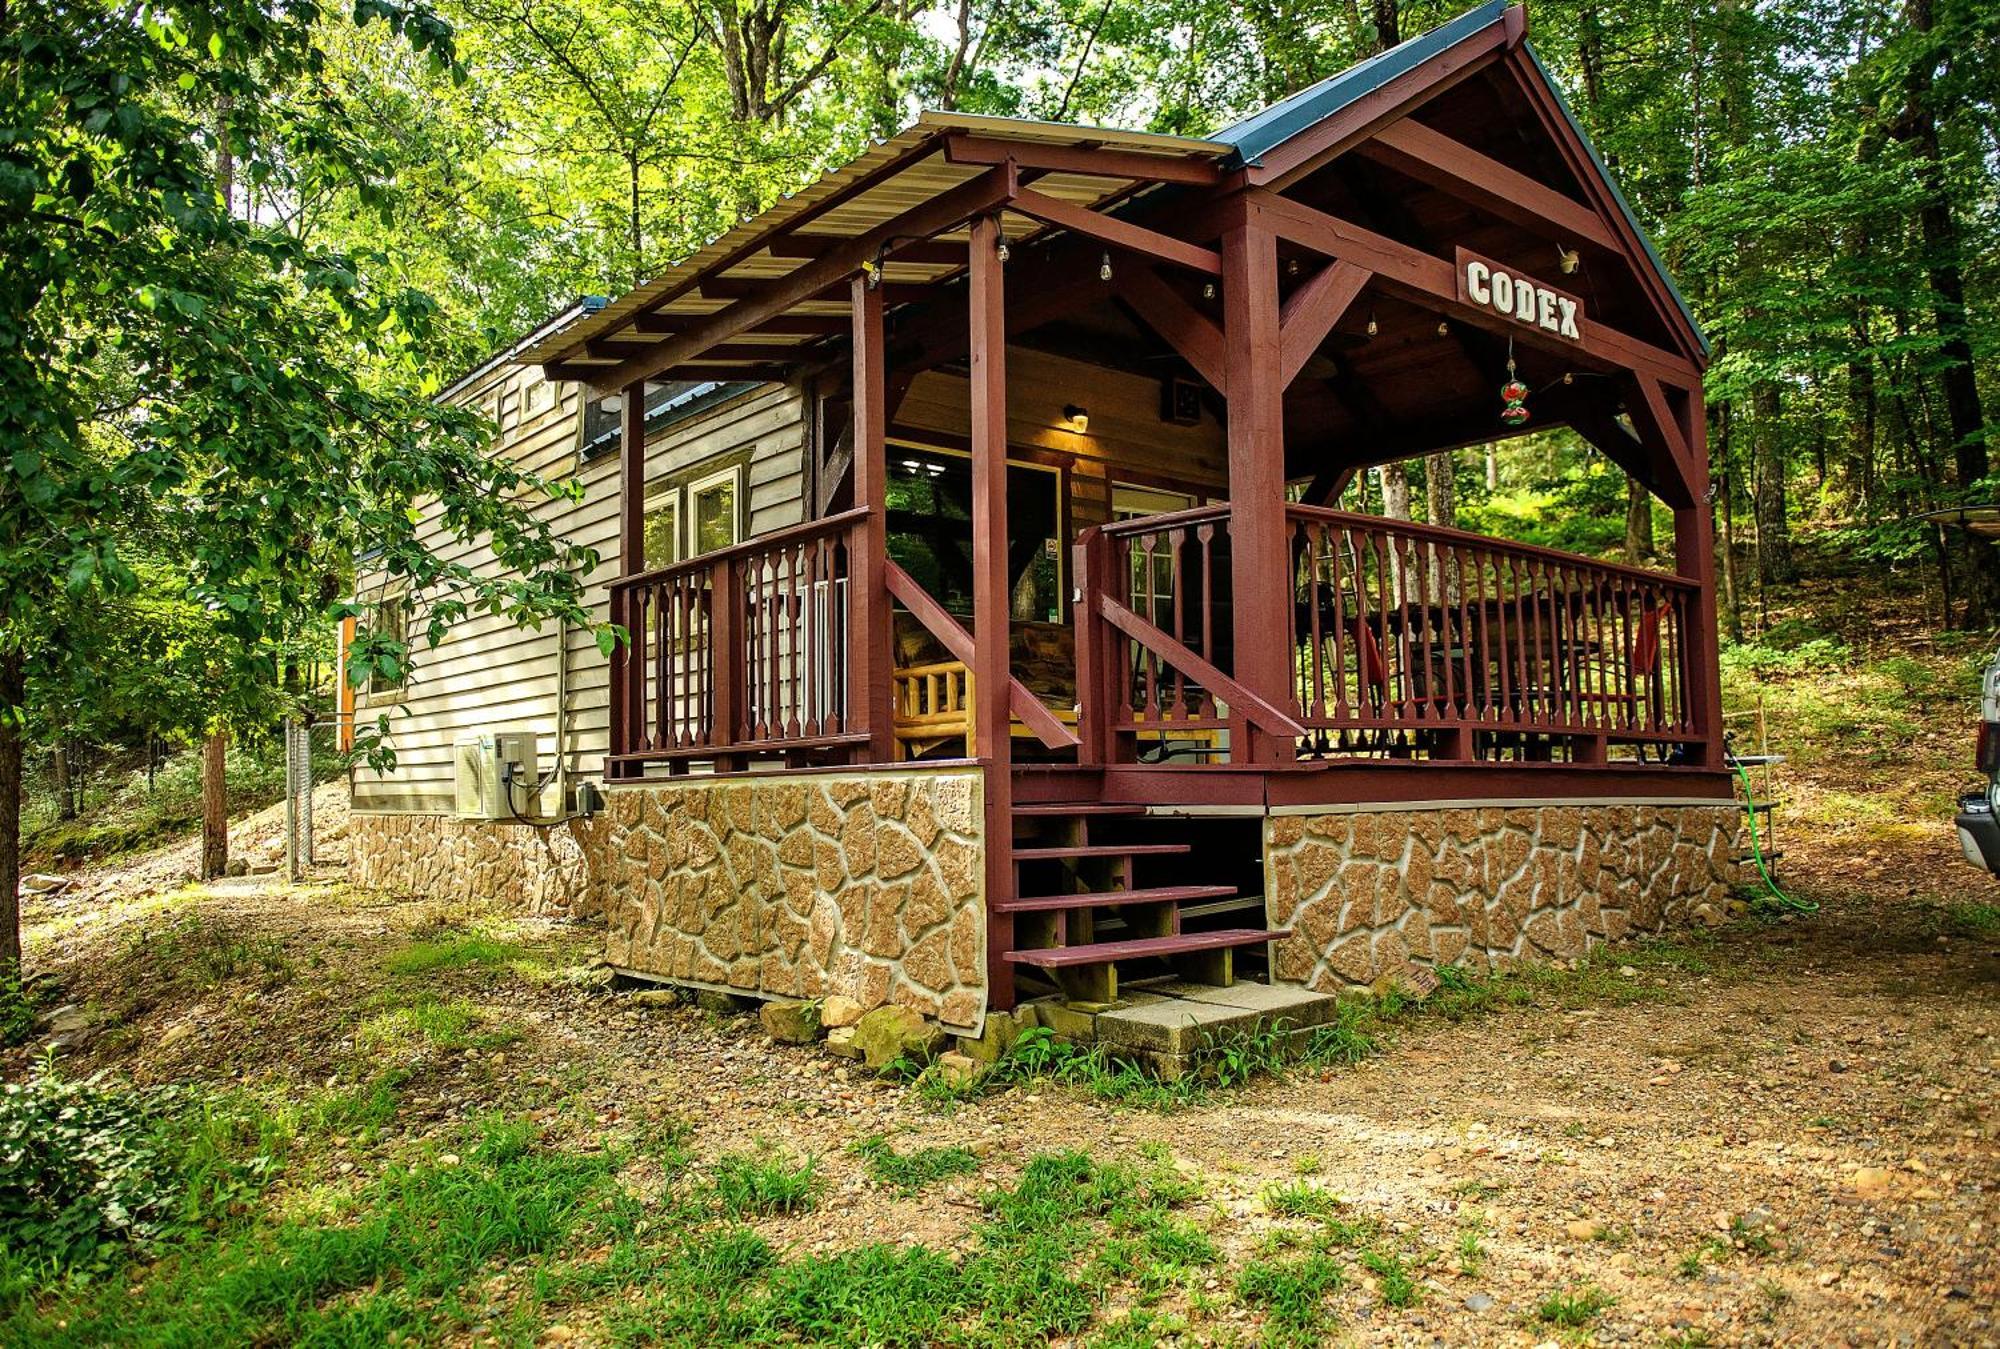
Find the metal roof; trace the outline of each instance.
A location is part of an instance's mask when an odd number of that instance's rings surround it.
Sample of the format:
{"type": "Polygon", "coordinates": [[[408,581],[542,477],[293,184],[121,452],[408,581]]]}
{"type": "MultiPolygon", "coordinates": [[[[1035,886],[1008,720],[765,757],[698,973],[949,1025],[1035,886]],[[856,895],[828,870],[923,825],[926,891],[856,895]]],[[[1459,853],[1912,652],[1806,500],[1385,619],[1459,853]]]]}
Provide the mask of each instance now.
{"type": "MultiPolygon", "coordinates": [[[[1043,146],[1100,147],[1167,162],[1205,161],[1224,171],[1254,164],[1276,147],[1458,44],[1507,19],[1511,0],[1488,0],[1472,10],[1328,78],[1204,139],[961,113],[923,112],[915,123],[727,232],[648,282],[593,313],[572,312],[517,347],[517,359],[608,373],[652,343],[714,314],[763,283],[782,280],[807,262],[792,244],[857,237],[986,172],[984,164],[953,162],[942,152],[947,136],[957,135],[1043,146]]],[[[821,332],[746,331],[696,361],[710,377],[755,376],[757,364],[798,361],[802,346],[833,334],[827,322],[848,315],[845,296],[799,302],[785,312],[795,329],[822,322],[821,332]]],[[[1157,185],[1153,180],[1056,171],[1035,178],[1034,191],[1090,209],[1107,210],[1157,185]]],[[[1648,236],[1532,47],[1522,43],[1556,100],[1704,351],[1707,342],[1648,236]]],[[[933,255],[890,256],[882,271],[885,284],[931,283],[958,273],[964,262],[933,255]]],[[[1003,212],[1002,229],[1016,241],[1050,228],[1019,213],[1003,212]]],[[[963,226],[936,236],[936,241],[964,244],[970,233],[963,226]]]]}
{"type": "Polygon", "coordinates": [[[1300,91],[1216,133],[1212,140],[1232,147],[1238,165],[1255,165],[1272,149],[1445,50],[1502,20],[1514,0],[1490,0],[1442,25],[1403,42],[1300,91]]]}

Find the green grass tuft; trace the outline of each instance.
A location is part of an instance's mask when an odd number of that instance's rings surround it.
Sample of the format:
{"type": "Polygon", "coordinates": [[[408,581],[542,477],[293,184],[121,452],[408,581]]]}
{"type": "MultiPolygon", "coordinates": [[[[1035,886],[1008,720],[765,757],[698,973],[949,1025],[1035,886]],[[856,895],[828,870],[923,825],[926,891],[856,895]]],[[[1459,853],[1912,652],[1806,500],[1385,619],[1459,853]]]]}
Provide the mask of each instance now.
{"type": "Polygon", "coordinates": [[[1587,1284],[1573,1290],[1566,1289],[1548,1296],[1537,1306],[1537,1316],[1545,1323],[1572,1329],[1586,1327],[1617,1300],[1593,1285],[1587,1284]]]}
{"type": "Polygon", "coordinates": [[[728,1216],[788,1214],[812,1209],[823,1186],[816,1160],[809,1157],[797,1163],[769,1154],[736,1154],[722,1156],[714,1166],[711,1187],[718,1208],[728,1216]]]}
{"type": "Polygon", "coordinates": [[[871,1135],[851,1145],[849,1150],[862,1158],[871,1176],[877,1183],[906,1195],[913,1195],[939,1180],[977,1172],[979,1160],[970,1150],[959,1147],[924,1147],[907,1154],[900,1154],[880,1135],[871,1135]]]}

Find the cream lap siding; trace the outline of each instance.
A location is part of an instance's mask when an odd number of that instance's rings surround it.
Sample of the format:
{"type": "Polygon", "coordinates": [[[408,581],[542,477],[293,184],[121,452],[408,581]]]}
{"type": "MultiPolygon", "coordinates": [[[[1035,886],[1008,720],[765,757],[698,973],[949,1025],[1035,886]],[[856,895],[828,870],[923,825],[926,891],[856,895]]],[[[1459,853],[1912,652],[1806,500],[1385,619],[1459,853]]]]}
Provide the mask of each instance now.
{"type": "MultiPolygon", "coordinates": [[[[463,735],[489,730],[530,730],[538,733],[544,775],[554,766],[560,625],[546,622],[540,630],[519,628],[503,617],[475,613],[458,622],[436,648],[423,646],[424,609],[421,596],[411,626],[413,648],[410,677],[399,701],[357,703],[356,716],[364,728],[387,710],[397,766],[384,776],[359,766],[352,777],[357,809],[446,813],[452,810],[455,742],[463,735]]],[[[747,535],[796,524],[803,518],[804,400],[797,388],[769,384],[703,408],[655,433],[647,450],[648,481],[696,470],[708,462],[744,464],[747,535]]],[[[619,573],[618,458],[615,448],[577,463],[578,386],[562,386],[552,408],[520,424],[522,371],[508,366],[461,393],[462,401],[487,407],[496,382],[508,381],[500,450],[532,473],[582,484],[581,500],[543,500],[538,509],[562,538],[595,550],[600,563],[585,580],[584,601],[598,623],[608,618],[608,582],[619,573]]],[[[575,627],[567,635],[569,707],[565,748],[573,780],[602,777],[609,727],[609,667],[589,629],[575,627]]],[[[484,542],[446,547],[441,555],[489,574],[498,568],[484,542]]],[[[365,600],[379,592],[380,578],[367,575],[364,562],[357,593],[365,600]]]]}

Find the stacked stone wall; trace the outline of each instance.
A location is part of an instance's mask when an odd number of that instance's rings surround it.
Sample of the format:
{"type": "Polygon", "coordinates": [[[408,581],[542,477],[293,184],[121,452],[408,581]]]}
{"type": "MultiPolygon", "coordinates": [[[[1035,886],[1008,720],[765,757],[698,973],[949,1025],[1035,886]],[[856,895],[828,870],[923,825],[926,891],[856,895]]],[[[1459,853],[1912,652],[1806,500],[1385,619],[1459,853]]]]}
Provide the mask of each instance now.
{"type": "Polygon", "coordinates": [[[1500,970],[1527,958],[1575,959],[1595,943],[1722,918],[1735,879],[1740,813],[1734,806],[1552,805],[1536,806],[1347,811],[1270,817],[1264,829],[1268,919],[1294,934],[1276,946],[1274,975],[1324,992],[1361,987],[1414,963],[1500,970]]]}
{"type": "Polygon", "coordinates": [[[986,944],[981,783],[976,769],[778,776],[615,789],[610,793],[601,877],[609,927],[608,959],[623,969],[756,995],[813,998],[839,992],[866,1009],[897,1004],[957,1027],[977,1027],[984,1013],[986,944]]]}
{"type": "Polygon", "coordinates": [[[603,912],[597,873],[605,829],[603,821],[573,821],[549,827],[461,819],[447,815],[353,813],[349,826],[350,876],[356,885],[401,894],[419,895],[443,901],[464,901],[522,913],[589,918],[603,912]]]}

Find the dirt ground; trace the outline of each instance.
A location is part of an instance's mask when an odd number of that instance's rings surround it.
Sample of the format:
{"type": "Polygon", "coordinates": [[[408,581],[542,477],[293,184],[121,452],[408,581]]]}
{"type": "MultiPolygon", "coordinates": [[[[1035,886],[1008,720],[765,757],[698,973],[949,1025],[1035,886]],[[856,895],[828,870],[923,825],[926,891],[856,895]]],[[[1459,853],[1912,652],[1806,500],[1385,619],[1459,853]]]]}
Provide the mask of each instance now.
{"type": "MultiPolygon", "coordinates": [[[[1646,998],[1558,999],[1447,1023],[1419,1016],[1399,1025],[1383,1053],[1348,1069],[1290,1072],[1170,1113],[1102,1104],[1078,1087],[1026,1084],[946,1107],[815,1050],[772,1046],[753,1017],[643,1004],[593,971],[595,931],[353,892],[329,866],[304,888],[254,876],[205,888],[177,885],[185,863],[169,852],[29,906],[29,969],[52,973],[72,1011],[59,1060],[70,1075],[107,1068],[149,1081],[197,1080],[308,1094],[351,1083],[367,1065],[399,1062],[411,1070],[393,1123],[377,1137],[338,1139],[294,1183],[360,1183],[393,1155],[487,1110],[530,1114],[563,1146],[587,1150],[670,1119],[690,1122],[701,1159],[762,1144],[817,1157],[832,1188],[814,1212],[758,1221],[773,1245],[798,1254],[885,1240],[964,1248],[986,1187],[1011,1182],[1031,1155],[1072,1146],[1111,1160],[1156,1144],[1203,1187],[1196,1217],[1226,1256],[1205,1291],[1167,1293],[1192,1322],[1182,1344],[1255,1340],[1259,1313],[1230,1298],[1230,1271],[1293,1223],[1270,1210],[1267,1187],[1307,1177],[1389,1232],[1419,1271],[1417,1305],[1391,1308],[1364,1277],[1335,1294],[1340,1338],[1356,1343],[2000,1344],[2000,1112],[2000,938],[1989,921],[2000,887],[1964,868],[1905,865],[1893,887],[1866,884],[1888,861],[1840,869],[1817,916],[1748,920],[1694,945],[1691,968],[1646,969],[1646,998]],[[902,1146],[956,1144],[978,1153],[982,1170],[906,1200],[870,1183],[848,1144],[878,1132],[902,1146]],[[412,979],[501,1033],[456,1049],[396,1038],[381,1009],[409,1004],[412,979]],[[415,941],[469,930],[493,936],[510,958],[416,974],[390,966],[415,941]],[[1585,1328],[1562,1329],[1537,1311],[1549,1296],[1589,1285],[1614,1298],[1585,1328]]],[[[6,1078],[29,1070],[26,1048],[0,1060],[6,1078]]],[[[322,818],[337,860],[338,807],[322,818]]],[[[588,1318],[563,1333],[591,1341],[588,1318]]]]}

